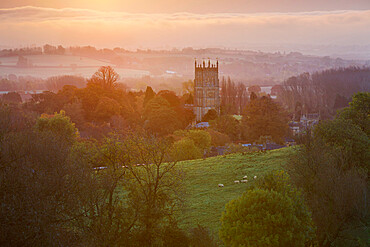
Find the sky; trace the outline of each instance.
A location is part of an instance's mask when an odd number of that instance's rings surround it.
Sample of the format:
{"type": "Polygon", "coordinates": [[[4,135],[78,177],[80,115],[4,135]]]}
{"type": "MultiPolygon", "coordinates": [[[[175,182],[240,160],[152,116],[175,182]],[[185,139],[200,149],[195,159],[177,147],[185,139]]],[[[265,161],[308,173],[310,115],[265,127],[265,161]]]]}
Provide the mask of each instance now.
{"type": "Polygon", "coordinates": [[[173,0],[36,0],[0,0],[0,47],[11,47],[48,44],[77,45],[93,45],[99,47],[121,47],[131,49],[141,48],[162,49],[189,47],[216,47],[233,48],[270,47],[274,49],[305,46],[310,47],[326,46],[345,47],[359,46],[370,47],[370,0],[217,0],[185,0],[181,1],[173,0]]]}

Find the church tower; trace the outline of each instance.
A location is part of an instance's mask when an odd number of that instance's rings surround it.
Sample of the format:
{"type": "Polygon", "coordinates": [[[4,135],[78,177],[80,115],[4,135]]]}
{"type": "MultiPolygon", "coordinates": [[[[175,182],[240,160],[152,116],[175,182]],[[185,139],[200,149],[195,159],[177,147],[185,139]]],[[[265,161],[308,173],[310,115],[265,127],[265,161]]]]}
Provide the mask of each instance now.
{"type": "Polygon", "coordinates": [[[204,115],[211,109],[215,109],[218,114],[220,113],[220,101],[219,90],[218,67],[218,60],[215,65],[208,61],[208,66],[203,60],[203,64],[198,64],[195,60],[195,68],[194,91],[194,112],[196,116],[196,121],[201,121],[204,115]]]}

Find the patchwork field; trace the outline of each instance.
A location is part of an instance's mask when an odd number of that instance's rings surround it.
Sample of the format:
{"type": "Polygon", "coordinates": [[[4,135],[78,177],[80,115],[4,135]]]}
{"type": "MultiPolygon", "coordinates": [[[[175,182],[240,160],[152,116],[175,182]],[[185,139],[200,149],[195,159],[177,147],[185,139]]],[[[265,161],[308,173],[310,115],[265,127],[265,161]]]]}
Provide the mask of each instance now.
{"type": "Polygon", "coordinates": [[[150,72],[145,70],[118,68],[114,65],[106,61],[84,57],[68,55],[32,55],[28,56],[23,56],[31,62],[34,67],[24,68],[16,67],[18,56],[8,57],[0,57],[0,76],[6,76],[10,74],[14,74],[18,76],[31,76],[44,79],[52,76],[63,75],[75,75],[85,77],[91,77],[94,72],[101,66],[113,66],[115,70],[120,76],[120,78],[140,78],[144,76],[150,75],[150,72]]]}
{"type": "Polygon", "coordinates": [[[287,161],[289,156],[294,152],[293,148],[285,148],[277,150],[269,151],[265,153],[235,154],[213,157],[205,159],[186,161],[180,163],[186,173],[186,178],[185,182],[187,194],[185,198],[186,202],[185,212],[182,212],[179,216],[181,223],[181,227],[186,229],[194,227],[198,224],[209,228],[213,233],[217,234],[220,227],[220,218],[226,203],[239,196],[250,186],[255,182],[253,177],[257,175],[257,180],[265,174],[271,171],[282,169],[282,167],[287,161]],[[244,176],[248,176],[248,182],[244,183],[234,184],[234,180],[241,180],[244,176]],[[219,183],[224,184],[224,187],[218,187],[219,183]]]}

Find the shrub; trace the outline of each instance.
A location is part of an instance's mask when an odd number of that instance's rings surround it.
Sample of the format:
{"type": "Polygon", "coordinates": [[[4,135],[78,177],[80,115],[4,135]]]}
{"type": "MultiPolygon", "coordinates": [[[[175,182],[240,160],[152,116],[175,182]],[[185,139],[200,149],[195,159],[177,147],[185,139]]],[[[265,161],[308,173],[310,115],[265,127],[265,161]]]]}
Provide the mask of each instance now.
{"type": "Polygon", "coordinates": [[[227,246],[304,246],[313,240],[314,230],[310,213],[304,202],[301,194],[294,188],[289,185],[287,175],[281,171],[277,173],[268,175],[262,183],[244,193],[241,197],[231,201],[226,205],[226,209],[221,218],[222,226],[220,232],[220,237],[227,246]]]}

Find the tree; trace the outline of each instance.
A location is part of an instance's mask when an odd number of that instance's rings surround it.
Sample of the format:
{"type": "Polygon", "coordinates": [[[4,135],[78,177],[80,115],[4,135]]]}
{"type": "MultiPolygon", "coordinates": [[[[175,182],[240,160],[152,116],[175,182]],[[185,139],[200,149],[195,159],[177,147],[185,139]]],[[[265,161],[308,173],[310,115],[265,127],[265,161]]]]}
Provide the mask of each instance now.
{"type": "Polygon", "coordinates": [[[7,103],[18,104],[18,103],[22,103],[22,99],[19,93],[15,92],[10,92],[8,93],[7,93],[2,96],[2,100],[7,103]]]}
{"type": "Polygon", "coordinates": [[[155,92],[153,90],[150,86],[147,86],[145,93],[144,101],[143,106],[144,104],[144,108],[148,102],[156,96],[155,92]]]}
{"type": "Polygon", "coordinates": [[[74,123],[71,122],[69,117],[66,116],[64,111],[60,111],[60,113],[57,113],[53,115],[42,114],[40,118],[37,121],[35,125],[35,129],[40,132],[50,132],[62,138],[68,142],[68,143],[73,144],[73,143],[79,135],[78,131],[75,127],[74,123]]]}
{"type": "Polygon", "coordinates": [[[339,118],[345,119],[353,121],[353,123],[357,125],[366,133],[369,138],[370,136],[370,116],[369,118],[370,112],[370,93],[368,92],[361,92],[363,93],[358,93],[353,95],[352,100],[347,108],[343,109],[339,114],[339,118]]]}
{"type": "Polygon", "coordinates": [[[118,115],[120,114],[120,110],[121,108],[118,102],[113,99],[106,97],[102,97],[99,101],[99,102],[96,108],[95,113],[96,118],[100,120],[101,121],[108,121],[110,120],[112,116],[118,115]]]}
{"type": "Polygon", "coordinates": [[[227,246],[304,246],[313,241],[313,227],[310,214],[299,191],[292,187],[287,183],[285,173],[278,172],[270,175],[265,179],[269,182],[262,183],[255,188],[250,189],[240,197],[229,202],[221,218],[221,224],[220,237],[227,246]]]}
{"type": "Polygon", "coordinates": [[[88,82],[91,83],[99,84],[105,89],[111,89],[115,87],[116,85],[116,83],[119,78],[119,74],[115,72],[113,68],[109,66],[101,66],[98,71],[94,73],[94,74],[88,82]]]}
{"type": "Polygon", "coordinates": [[[367,206],[368,202],[367,173],[355,166],[352,166],[351,161],[347,159],[341,159],[344,155],[341,149],[333,148],[326,144],[317,136],[313,136],[309,133],[304,139],[303,144],[291,158],[288,162],[287,167],[294,183],[298,187],[303,191],[306,201],[311,210],[313,220],[317,228],[316,234],[319,246],[337,246],[341,245],[346,246],[358,245],[357,239],[363,239],[366,243],[367,228],[363,229],[364,223],[368,214],[367,206]],[[345,234],[348,229],[351,234],[345,234]],[[351,164],[346,164],[345,160],[351,164]]]}
{"type": "Polygon", "coordinates": [[[238,120],[231,115],[222,115],[216,119],[212,121],[210,121],[210,127],[215,130],[221,133],[228,135],[230,139],[234,141],[239,139],[240,137],[240,124],[238,120]]]}
{"type": "Polygon", "coordinates": [[[202,121],[205,122],[209,122],[211,120],[215,120],[218,116],[217,111],[214,109],[210,109],[203,117],[202,121]]]}
{"type": "Polygon", "coordinates": [[[173,144],[173,156],[177,161],[188,160],[197,159],[202,158],[203,154],[199,148],[197,147],[192,139],[188,137],[185,137],[178,141],[173,144]]]}
{"type": "Polygon", "coordinates": [[[275,103],[271,98],[267,97],[263,97],[250,101],[245,108],[242,120],[242,126],[244,133],[245,139],[251,141],[255,141],[259,140],[260,136],[271,136],[274,141],[278,143],[283,142],[283,137],[287,134],[288,128],[288,118],[287,114],[278,103],[275,103]]]}
{"type": "Polygon", "coordinates": [[[41,131],[34,131],[27,129],[16,133],[8,132],[6,138],[0,140],[0,185],[1,189],[0,194],[1,199],[0,212],[0,245],[5,246],[79,246],[80,232],[72,226],[82,217],[82,204],[87,201],[86,197],[88,180],[90,176],[90,168],[69,159],[71,142],[58,131],[53,131],[60,121],[66,123],[65,119],[54,119],[41,131]]]}
{"type": "Polygon", "coordinates": [[[159,96],[157,96],[148,102],[145,108],[144,113],[144,117],[146,121],[144,125],[144,128],[151,132],[160,135],[158,136],[162,136],[170,134],[174,131],[179,128],[180,124],[177,118],[176,113],[170,106],[166,100],[159,96]]]}
{"type": "Polygon", "coordinates": [[[249,87],[248,88],[248,92],[250,93],[254,92],[252,93],[259,94],[257,93],[261,92],[261,87],[257,85],[253,85],[249,87]]]}
{"type": "Polygon", "coordinates": [[[199,149],[201,154],[202,154],[210,148],[211,142],[211,137],[209,133],[207,131],[203,130],[191,130],[187,131],[183,130],[179,130],[174,132],[174,135],[180,136],[191,139],[194,143],[197,148],[199,149]]]}
{"type": "Polygon", "coordinates": [[[352,121],[348,120],[339,119],[335,119],[335,120],[323,122],[318,125],[314,130],[314,134],[323,141],[323,143],[333,148],[340,150],[344,164],[346,164],[347,168],[353,166],[362,166],[368,169],[370,166],[370,151],[369,153],[370,140],[367,135],[363,132],[359,126],[355,125],[352,121]]]}

